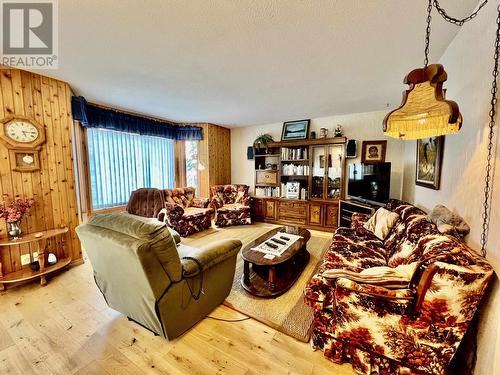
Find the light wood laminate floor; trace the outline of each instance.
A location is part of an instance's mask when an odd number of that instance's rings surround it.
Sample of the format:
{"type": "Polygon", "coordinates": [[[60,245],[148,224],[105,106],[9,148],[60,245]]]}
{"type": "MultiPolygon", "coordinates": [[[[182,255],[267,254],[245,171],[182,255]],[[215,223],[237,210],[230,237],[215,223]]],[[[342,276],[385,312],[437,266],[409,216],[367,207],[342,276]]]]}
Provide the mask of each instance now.
{"type": "MultiPolygon", "coordinates": [[[[74,267],[50,279],[47,287],[41,288],[37,282],[10,289],[0,294],[0,374],[179,374],[334,374],[341,375],[354,373],[349,365],[338,366],[326,360],[321,352],[313,352],[308,344],[300,342],[251,319],[235,323],[223,322],[206,318],[181,337],[170,342],[154,335],[108,307],[94,282],[90,263],[87,259],[84,265],[74,267]]],[[[252,237],[265,223],[226,231],[228,236],[252,237]]],[[[221,305],[211,315],[227,319],[244,318],[242,314],[221,305]]],[[[207,241],[214,236],[220,237],[220,232],[211,230],[186,241],[195,244],[207,241]]]]}

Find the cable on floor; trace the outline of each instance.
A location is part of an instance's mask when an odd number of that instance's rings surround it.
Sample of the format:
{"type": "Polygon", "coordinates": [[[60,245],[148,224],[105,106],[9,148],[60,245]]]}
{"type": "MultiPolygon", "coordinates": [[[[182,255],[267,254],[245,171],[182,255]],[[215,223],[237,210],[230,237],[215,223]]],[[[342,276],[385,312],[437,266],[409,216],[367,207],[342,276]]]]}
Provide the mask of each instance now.
{"type": "Polygon", "coordinates": [[[218,321],[228,322],[232,323],[236,322],[240,322],[245,321],[251,319],[250,317],[247,317],[239,319],[232,320],[230,319],[225,319],[212,316],[208,315],[207,317],[218,321]]]}

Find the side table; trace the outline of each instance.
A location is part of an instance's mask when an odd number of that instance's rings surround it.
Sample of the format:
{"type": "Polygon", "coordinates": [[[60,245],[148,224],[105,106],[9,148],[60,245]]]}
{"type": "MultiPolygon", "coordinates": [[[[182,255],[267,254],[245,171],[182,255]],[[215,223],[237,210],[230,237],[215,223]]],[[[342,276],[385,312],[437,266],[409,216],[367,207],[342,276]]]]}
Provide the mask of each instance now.
{"type": "Polygon", "coordinates": [[[43,286],[47,285],[46,275],[56,271],[68,265],[71,261],[71,256],[66,256],[63,258],[58,260],[56,264],[51,266],[46,266],[46,241],[50,238],[67,233],[69,228],[65,227],[63,228],[53,229],[25,235],[17,240],[4,239],[0,239],[0,251],[6,247],[29,243],[35,243],[38,254],[38,260],[41,268],[37,271],[34,271],[29,268],[25,268],[20,270],[8,273],[4,275],[3,272],[2,265],[0,262],[0,291],[5,289],[5,284],[20,282],[40,277],[40,285],[43,286]]]}

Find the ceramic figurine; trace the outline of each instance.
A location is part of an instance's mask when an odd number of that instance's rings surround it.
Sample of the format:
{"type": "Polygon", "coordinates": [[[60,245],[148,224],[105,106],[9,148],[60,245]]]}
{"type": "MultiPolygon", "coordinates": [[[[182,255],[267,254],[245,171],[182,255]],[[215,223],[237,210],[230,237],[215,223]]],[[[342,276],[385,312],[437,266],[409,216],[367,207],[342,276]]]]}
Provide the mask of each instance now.
{"type": "Polygon", "coordinates": [[[343,135],[343,129],[341,125],[339,124],[338,124],[334,131],[335,138],[336,137],[342,137],[343,135]]]}

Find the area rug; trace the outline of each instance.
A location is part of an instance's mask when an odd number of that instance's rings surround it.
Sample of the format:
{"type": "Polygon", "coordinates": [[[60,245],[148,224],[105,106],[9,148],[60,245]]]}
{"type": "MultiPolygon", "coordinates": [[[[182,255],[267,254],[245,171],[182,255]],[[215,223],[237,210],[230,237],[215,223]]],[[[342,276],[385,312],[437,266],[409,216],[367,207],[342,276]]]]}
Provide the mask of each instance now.
{"type": "Polygon", "coordinates": [[[242,258],[238,257],[235,276],[231,293],[227,298],[224,304],[273,328],[285,334],[307,343],[310,340],[313,317],[312,309],[304,304],[303,299],[303,289],[318,267],[324,253],[326,251],[331,240],[331,235],[317,235],[316,231],[311,237],[307,244],[307,248],[311,256],[308,264],[295,284],[286,292],[282,295],[275,298],[260,298],[252,296],[243,289],[240,282],[243,272],[243,263],[242,258]]]}
{"type": "MultiPolygon", "coordinates": [[[[323,232],[311,231],[311,238],[306,245],[310,255],[310,261],[299,278],[291,288],[281,296],[274,298],[260,298],[252,296],[243,289],[240,282],[243,271],[243,262],[239,254],[238,256],[232,290],[224,303],[227,306],[242,313],[300,341],[308,342],[311,334],[313,315],[312,309],[303,303],[303,289],[312,276],[319,265],[323,255],[331,242],[332,234],[323,232]]],[[[238,238],[243,242],[243,246],[274,227],[266,224],[255,224],[251,226],[242,226],[225,228],[221,230],[212,230],[201,232],[197,238],[190,236],[189,245],[194,246],[211,241],[227,238],[238,238]]]]}

